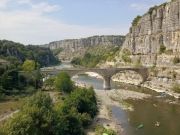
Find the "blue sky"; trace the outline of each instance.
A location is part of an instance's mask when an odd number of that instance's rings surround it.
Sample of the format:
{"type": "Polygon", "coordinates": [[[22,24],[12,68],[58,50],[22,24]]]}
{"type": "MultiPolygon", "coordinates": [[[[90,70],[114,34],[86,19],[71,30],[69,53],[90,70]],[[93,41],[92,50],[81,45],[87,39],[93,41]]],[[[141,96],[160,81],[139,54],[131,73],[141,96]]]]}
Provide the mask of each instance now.
{"type": "Polygon", "coordinates": [[[166,0],[0,0],[0,39],[6,39],[15,41],[20,42],[26,44],[42,44],[57,40],[86,37],[96,35],[114,35],[127,34],[132,21],[135,16],[144,14],[151,6],[166,2],[166,0]]]}

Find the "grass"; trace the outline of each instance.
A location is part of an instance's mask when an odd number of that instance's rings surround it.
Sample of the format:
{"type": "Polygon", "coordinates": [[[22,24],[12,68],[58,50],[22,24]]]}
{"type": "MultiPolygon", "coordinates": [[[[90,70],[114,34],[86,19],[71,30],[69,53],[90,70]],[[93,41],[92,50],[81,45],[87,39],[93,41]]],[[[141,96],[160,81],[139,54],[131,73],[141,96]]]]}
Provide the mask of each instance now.
{"type": "Polygon", "coordinates": [[[0,116],[4,114],[12,112],[20,108],[22,104],[23,101],[21,100],[17,100],[11,97],[10,98],[0,102],[0,116]]]}

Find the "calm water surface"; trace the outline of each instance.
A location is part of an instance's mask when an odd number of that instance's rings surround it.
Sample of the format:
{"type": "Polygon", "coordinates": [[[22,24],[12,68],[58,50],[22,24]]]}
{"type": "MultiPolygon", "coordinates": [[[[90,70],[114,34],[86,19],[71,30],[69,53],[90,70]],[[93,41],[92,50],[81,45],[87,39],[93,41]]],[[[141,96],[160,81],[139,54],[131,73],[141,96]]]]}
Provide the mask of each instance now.
{"type": "MultiPolygon", "coordinates": [[[[172,104],[173,101],[174,103],[174,99],[165,95],[161,93],[157,93],[145,88],[138,87],[130,85],[112,82],[112,87],[115,89],[122,88],[130,90],[134,90],[139,92],[151,94],[152,98],[145,99],[141,100],[129,100],[125,101],[127,102],[134,106],[135,111],[125,111],[118,107],[113,106],[112,109],[112,113],[113,117],[117,120],[117,122],[121,124],[124,129],[123,135],[180,135],[180,107],[179,103],[175,104],[172,104]],[[161,126],[158,127],[154,125],[158,122],[159,122],[161,126]],[[142,128],[138,128],[139,124],[144,126],[142,128]]],[[[85,75],[78,75],[77,77],[73,78],[74,81],[84,83],[90,85],[92,85],[95,89],[99,89],[99,90],[103,89],[103,80],[92,77],[85,75]]]]}

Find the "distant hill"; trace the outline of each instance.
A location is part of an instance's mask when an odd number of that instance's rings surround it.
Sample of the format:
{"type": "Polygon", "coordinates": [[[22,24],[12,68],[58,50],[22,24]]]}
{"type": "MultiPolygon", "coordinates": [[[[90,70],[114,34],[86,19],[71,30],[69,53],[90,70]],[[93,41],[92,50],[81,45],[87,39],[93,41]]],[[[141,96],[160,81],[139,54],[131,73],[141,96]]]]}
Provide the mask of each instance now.
{"type": "Polygon", "coordinates": [[[59,56],[59,59],[68,59],[70,60],[75,57],[83,57],[87,50],[90,48],[98,46],[103,47],[116,46],[121,47],[125,39],[125,36],[117,35],[111,35],[107,36],[94,36],[86,38],[76,39],[72,39],[57,41],[52,42],[46,45],[43,46],[49,48],[59,56]]]}
{"type": "Polygon", "coordinates": [[[55,57],[49,48],[45,48],[37,46],[30,45],[26,46],[25,46],[22,44],[11,41],[5,40],[0,40],[0,58],[11,62],[17,61],[21,63],[27,59],[34,60],[36,60],[41,66],[45,66],[57,64],[58,62],[57,58],[55,57]]]}

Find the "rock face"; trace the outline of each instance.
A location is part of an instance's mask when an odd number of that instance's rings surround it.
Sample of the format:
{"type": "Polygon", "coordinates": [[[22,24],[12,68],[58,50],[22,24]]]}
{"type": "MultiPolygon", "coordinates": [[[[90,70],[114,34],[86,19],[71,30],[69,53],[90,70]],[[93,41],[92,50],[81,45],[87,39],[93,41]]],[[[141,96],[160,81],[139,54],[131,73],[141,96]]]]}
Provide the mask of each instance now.
{"type": "Polygon", "coordinates": [[[125,37],[123,36],[115,36],[111,35],[113,36],[95,36],[86,38],[78,39],[63,40],[59,41],[52,42],[45,46],[48,47],[52,50],[56,50],[60,48],[64,51],[60,52],[59,57],[61,59],[72,59],[72,57],[82,56],[85,52],[87,48],[95,46],[109,46],[114,45],[112,46],[117,46],[121,47],[125,39],[125,37]]]}
{"type": "Polygon", "coordinates": [[[139,56],[144,56],[140,58],[143,65],[153,65],[153,64],[166,66],[170,64],[171,65],[173,64],[172,61],[173,58],[180,55],[180,0],[173,0],[172,2],[161,4],[163,5],[153,7],[145,14],[140,18],[136,20],[130,30],[126,37],[126,39],[124,43],[123,48],[126,48],[131,51],[131,52],[134,56],[138,55],[139,56]],[[161,46],[165,48],[163,56],[157,56],[161,52],[160,51],[161,46]]]}
{"type": "MultiPolygon", "coordinates": [[[[172,90],[175,85],[180,84],[180,0],[172,0],[172,1],[149,9],[147,13],[140,17],[135,18],[123,44],[122,48],[118,56],[116,56],[116,61],[115,66],[129,65],[134,66],[144,66],[149,67],[149,77],[147,82],[143,86],[159,91],[164,92],[170,93],[172,95],[173,91],[172,90]]],[[[126,72],[115,76],[113,79],[116,81],[124,82],[128,83],[137,84],[137,74],[133,73],[126,72]]]]}

